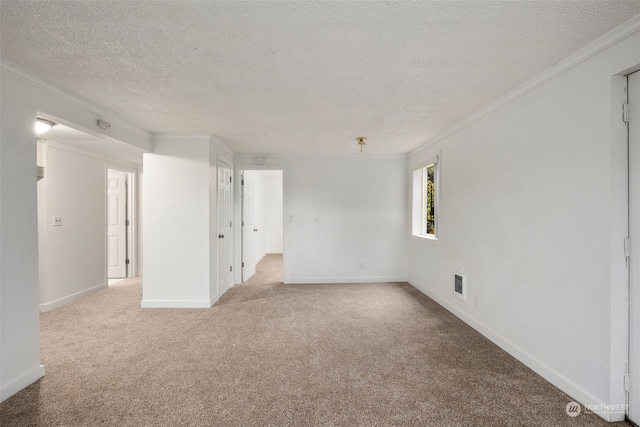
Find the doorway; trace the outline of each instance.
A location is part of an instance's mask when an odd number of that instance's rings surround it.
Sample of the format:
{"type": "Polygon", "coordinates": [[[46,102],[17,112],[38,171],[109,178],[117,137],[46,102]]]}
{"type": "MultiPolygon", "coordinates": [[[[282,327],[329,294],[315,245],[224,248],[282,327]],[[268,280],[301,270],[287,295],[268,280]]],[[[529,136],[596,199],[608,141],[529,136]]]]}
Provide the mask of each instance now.
{"type": "Polygon", "coordinates": [[[218,232],[217,258],[218,272],[218,282],[219,286],[218,295],[221,295],[233,286],[232,245],[233,238],[231,194],[232,179],[231,168],[227,163],[220,160],[218,162],[217,204],[218,232]]]}
{"type": "Polygon", "coordinates": [[[131,216],[130,208],[133,204],[130,199],[131,195],[130,188],[133,178],[129,172],[108,168],[107,173],[107,276],[110,284],[114,284],[114,279],[122,279],[130,277],[132,273],[130,255],[133,251],[130,245],[133,241],[131,234],[131,216]]]}
{"type": "Polygon", "coordinates": [[[640,250],[634,250],[640,247],[640,70],[627,76],[627,113],[629,164],[629,236],[632,243],[630,252],[629,319],[629,384],[628,418],[636,424],[640,424],[640,250]]]}
{"type": "Polygon", "coordinates": [[[240,171],[241,221],[241,281],[246,283],[256,272],[256,266],[266,255],[281,255],[284,260],[284,216],[283,212],[284,192],[283,170],[248,169],[240,171]]]}
{"type": "Polygon", "coordinates": [[[142,151],[121,142],[90,134],[65,124],[62,120],[42,114],[54,124],[47,132],[37,135],[37,187],[40,311],[48,311],[74,300],[107,287],[111,278],[133,277],[137,274],[136,254],[139,249],[137,243],[137,196],[136,185],[142,165],[142,151]],[[115,197],[108,188],[110,184],[114,191],[127,191],[117,198],[119,207],[124,209],[124,221],[113,213],[123,209],[113,209],[109,212],[109,199],[115,197]],[[125,227],[124,233],[120,232],[109,245],[109,223],[125,227]],[[113,173],[119,173],[123,177],[118,185],[113,184],[113,173]]]}

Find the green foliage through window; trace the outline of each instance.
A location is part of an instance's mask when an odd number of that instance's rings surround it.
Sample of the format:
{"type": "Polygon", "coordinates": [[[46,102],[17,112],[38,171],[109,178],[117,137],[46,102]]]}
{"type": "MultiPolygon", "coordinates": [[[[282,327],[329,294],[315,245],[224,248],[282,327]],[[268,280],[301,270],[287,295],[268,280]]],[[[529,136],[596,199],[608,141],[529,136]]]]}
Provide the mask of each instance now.
{"type": "Polygon", "coordinates": [[[438,239],[439,221],[439,155],[429,161],[424,163],[412,171],[412,190],[411,231],[412,235],[419,237],[427,237],[431,239],[438,239]]]}
{"type": "Polygon", "coordinates": [[[436,203],[435,180],[435,164],[428,166],[423,169],[425,196],[425,234],[435,235],[436,221],[436,203]]]}

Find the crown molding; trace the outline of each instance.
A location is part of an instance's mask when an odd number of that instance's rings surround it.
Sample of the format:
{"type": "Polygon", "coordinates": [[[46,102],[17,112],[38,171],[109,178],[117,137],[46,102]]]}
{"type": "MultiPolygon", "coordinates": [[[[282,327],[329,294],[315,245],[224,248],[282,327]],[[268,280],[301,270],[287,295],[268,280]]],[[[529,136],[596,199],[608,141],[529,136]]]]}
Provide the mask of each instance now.
{"type": "Polygon", "coordinates": [[[0,59],[0,69],[5,71],[40,89],[65,100],[108,121],[147,139],[151,138],[151,133],[133,124],[122,119],[114,112],[106,109],[90,102],[69,91],[65,90],[33,73],[23,69],[16,65],[4,59],[0,59]]]}
{"type": "Polygon", "coordinates": [[[221,141],[216,135],[210,135],[210,139],[213,144],[223,152],[233,158],[235,154],[233,150],[228,146],[221,141]]]}
{"type": "Polygon", "coordinates": [[[220,150],[233,158],[235,154],[228,146],[221,142],[219,138],[216,135],[203,133],[177,133],[168,132],[164,133],[152,133],[152,142],[161,141],[184,140],[192,140],[207,141],[214,144],[220,150]]]}
{"type": "Polygon", "coordinates": [[[454,134],[518,98],[601,52],[627,37],[640,30],[640,13],[629,20],[618,26],[602,36],[583,47],[546,70],[542,72],[515,89],[511,91],[449,128],[433,137],[420,146],[408,153],[409,157],[416,156],[438,142],[454,134]]]}
{"type": "Polygon", "coordinates": [[[298,158],[353,158],[351,159],[359,158],[382,159],[407,159],[408,155],[406,153],[394,154],[356,153],[358,154],[350,153],[291,153],[243,153],[234,155],[237,160],[245,159],[249,159],[253,160],[256,156],[262,156],[266,158],[273,159],[298,158]]]}
{"type": "Polygon", "coordinates": [[[177,133],[168,132],[164,133],[152,133],[152,141],[172,140],[176,139],[183,140],[205,140],[209,141],[211,135],[206,133],[177,133]]]}

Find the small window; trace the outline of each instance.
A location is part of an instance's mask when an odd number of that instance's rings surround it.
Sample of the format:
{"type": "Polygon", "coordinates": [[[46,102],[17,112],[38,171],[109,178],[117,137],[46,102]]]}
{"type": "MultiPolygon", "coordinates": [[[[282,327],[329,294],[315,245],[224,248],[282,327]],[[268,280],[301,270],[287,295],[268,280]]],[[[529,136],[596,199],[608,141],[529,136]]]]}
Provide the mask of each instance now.
{"type": "Polygon", "coordinates": [[[412,234],[418,236],[435,239],[438,235],[438,201],[439,197],[438,184],[438,158],[436,157],[423,166],[413,171],[413,203],[412,234]]]}

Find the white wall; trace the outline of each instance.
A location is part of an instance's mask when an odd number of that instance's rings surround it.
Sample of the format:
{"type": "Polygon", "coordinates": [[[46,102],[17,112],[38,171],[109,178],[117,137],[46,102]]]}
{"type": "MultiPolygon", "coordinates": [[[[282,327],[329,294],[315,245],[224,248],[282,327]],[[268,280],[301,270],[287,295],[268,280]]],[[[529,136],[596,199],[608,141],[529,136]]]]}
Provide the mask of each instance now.
{"type": "MultiPolygon", "coordinates": [[[[299,283],[401,281],[406,279],[406,192],[397,190],[406,187],[406,158],[402,156],[363,156],[336,157],[272,156],[267,159],[266,168],[281,167],[284,171],[284,215],[285,219],[284,272],[285,283],[299,283]]],[[[253,163],[253,155],[236,157],[236,168],[257,169],[253,163]]],[[[239,265],[239,251],[235,252],[236,265],[239,265]]]]}
{"type": "Polygon", "coordinates": [[[190,139],[162,139],[154,141],[154,153],[144,153],[145,172],[143,194],[143,207],[145,228],[144,241],[144,263],[146,271],[143,286],[143,307],[151,307],[177,305],[184,306],[209,306],[209,150],[208,136],[190,139]]]}
{"type": "MultiPolygon", "coordinates": [[[[46,264],[45,266],[46,258],[45,236],[47,231],[46,223],[44,219],[46,215],[46,203],[47,199],[46,190],[46,183],[42,177],[37,183],[37,210],[38,232],[38,272],[40,296],[39,302],[42,304],[42,290],[44,287],[46,273],[45,272],[46,264]]],[[[37,143],[37,165],[40,167],[46,167],[46,159],[47,145],[46,140],[39,140],[37,143]]],[[[42,307],[40,304],[40,308],[42,311],[42,307]]]]}
{"type": "Polygon", "coordinates": [[[39,338],[38,240],[36,174],[36,139],[33,129],[34,121],[39,112],[58,118],[60,123],[75,124],[83,130],[96,135],[102,135],[135,145],[145,150],[151,149],[150,139],[147,133],[113,116],[108,112],[22,72],[15,67],[0,62],[0,163],[0,366],[0,400],[4,400],[44,375],[44,367],[40,365],[39,338]],[[108,132],[97,128],[98,116],[107,119],[113,124],[108,132]]]}
{"type": "Polygon", "coordinates": [[[144,259],[143,248],[143,208],[142,202],[143,196],[143,171],[141,167],[137,171],[137,192],[136,205],[137,209],[136,213],[137,227],[137,234],[136,238],[137,244],[137,253],[136,276],[141,277],[143,276],[143,257],[144,259]]]}
{"type": "Polygon", "coordinates": [[[144,240],[144,254],[145,276],[143,284],[143,307],[181,307],[202,308],[209,307],[219,298],[217,282],[217,230],[216,205],[217,161],[220,153],[216,142],[208,135],[195,135],[159,135],[155,137],[153,153],[145,153],[144,160],[143,214],[145,227],[144,240]]]}
{"type": "Polygon", "coordinates": [[[629,37],[411,156],[409,172],[422,161],[441,152],[440,238],[437,242],[409,237],[408,274],[410,282],[500,345],[574,398],[585,404],[611,403],[624,404],[622,385],[625,341],[624,300],[625,284],[623,238],[626,233],[624,211],[624,138],[618,138],[621,129],[622,78],[614,76],[640,64],[640,33],[629,37]],[[468,302],[457,300],[452,293],[452,275],[455,270],[468,275],[468,302]]]}
{"type": "Polygon", "coordinates": [[[266,243],[266,253],[273,254],[281,254],[283,251],[283,182],[282,177],[278,178],[267,178],[266,183],[266,216],[265,221],[266,243]]]}
{"type": "Polygon", "coordinates": [[[218,222],[217,224],[218,210],[217,206],[218,160],[217,151],[214,145],[210,138],[208,146],[208,182],[207,186],[208,194],[208,258],[208,281],[209,285],[208,290],[209,304],[212,305],[220,295],[220,287],[218,281],[218,222]]]}
{"type": "Polygon", "coordinates": [[[0,400],[4,400],[44,375],[44,367],[40,365],[39,344],[39,317],[37,209],[36,202],[36,139],[32,129],[37,110],[33,100],[19,90],[27,85],[0,69],[0,102],[1,118],[0,127],[0,149],[1,153],[0,182],[0,258],[0,400]]]}
{"type": "Polygon", "coordinates": [[[67,150],[62,146],[50,142],[45,145],[46,154],[45,177],[38,182],[39,192],[39,200],[45,206],[39,206],[42,215],[38,218],[40,228],[44,233],[40,237],[43,248],[43,257],[40,261],[40,310],[49,310],[88,293],[106,287],[106,162],[95,157],[87,156],[67,150]],[[62,216],[63,225],[53,227],[53,216],[62,216]]]}

